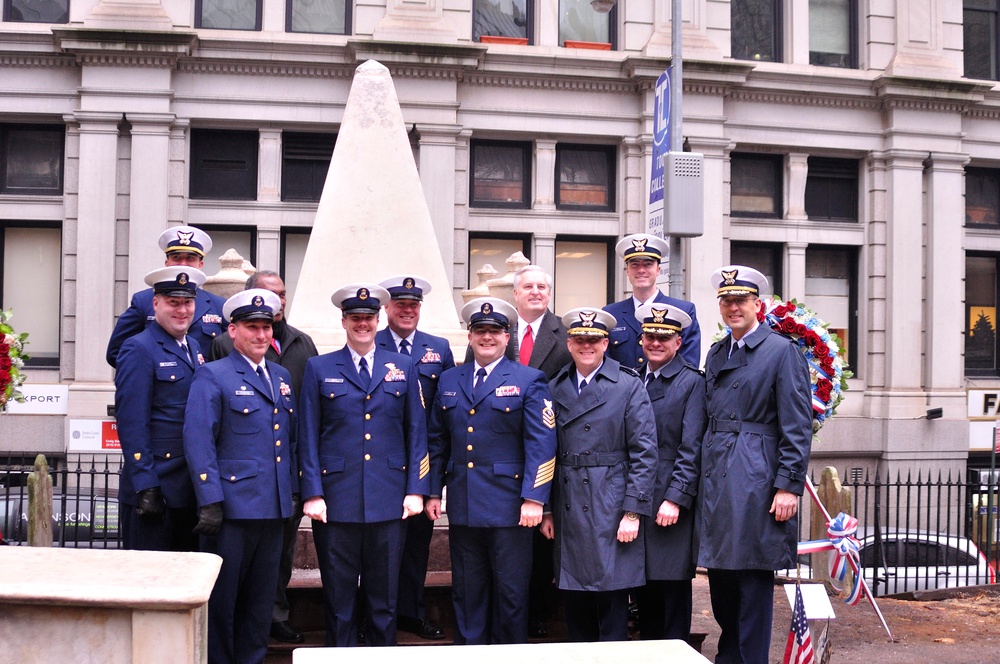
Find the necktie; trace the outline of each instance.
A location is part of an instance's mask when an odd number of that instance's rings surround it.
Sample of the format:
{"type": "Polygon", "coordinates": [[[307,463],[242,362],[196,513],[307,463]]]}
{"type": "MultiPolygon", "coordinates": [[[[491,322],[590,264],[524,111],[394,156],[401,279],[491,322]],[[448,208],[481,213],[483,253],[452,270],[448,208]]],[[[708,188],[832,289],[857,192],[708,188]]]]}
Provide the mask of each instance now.
{"type": "Polygon", "coordinates": [[[368,368],[367,362],[365,357],[361,357],[359,363],[359,376],[360,376],[362,385],[367,389],[370,385],[371,379],[371,375],[368,368]]]}
{"type": "Polygon", "coordinates": [[[648,389],[648,387],[653,380],[655,376],[654,376],[653,372],[647,372],[645,376],[645,385],[648,389]]]}
{"type": "Polygon", "coordinates": [[[529,325],[525,333],[519,348],[519,360],[522,365],[528,366],[530,362],[530,358],[533,350],[533,334],[531,326],[529,325]]]}
{"type": "Polygon", "coordinates": [[[400,340],[400,352],[405,355],[410,356],[410,343],[405,339],[400,340]]]}
{"type": "Polygon", "coordinates": [[[486,380],[486,376],[487,376],[485,368],[479,368],[476,373],[476,381],[473,388],[473,395],[477,400],[479,395],[486,380]]]}
{"type": "Polygon", "coordinates": [[[193,364],[193,359],[190,352],[190,349],[186,341],[181,343],[181,347],[185,354],[188,360],[193,364]]]}
{"type": "Polygon", "coordinates": [[[579,393],[583,393],[581,392],[586,388],[588,384],[586,379],[584,379],[580,381],[579,388],[579,393]]]}
{"type": "Polygon", "coordinates": [[[263,382],[267,390],[267,394],[273,402],[273,392],[272,387],[263,367],[259,364],[256,368],[256,372],[263,382]]]}
{"type": "Polygon", "coordinates": [[[739,347],[739,343],[737,340],[733,340],[730,346],[730,350],[729,355],[728,357],[732,357],[732,356],[736,351],[739,347]]]}
{"type": "Polygon", "coordinates": [[[277,355],[280,356],[281,352],[279,343],[276,339],[272,338],[271,343],[270,345],[277,355]]]}

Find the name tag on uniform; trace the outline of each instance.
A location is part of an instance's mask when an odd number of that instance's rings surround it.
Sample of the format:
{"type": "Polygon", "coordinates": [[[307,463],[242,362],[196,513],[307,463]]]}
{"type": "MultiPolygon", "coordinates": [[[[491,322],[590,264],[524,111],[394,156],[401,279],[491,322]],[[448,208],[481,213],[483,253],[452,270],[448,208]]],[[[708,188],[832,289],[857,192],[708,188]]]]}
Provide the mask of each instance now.
{"type": "Polygon", "coordinates": [[[616,332],[619,331],[625,331],[627,328],[624,326],[619,326],[621,327],[616,327],[611,330],[616,332]]]}
{"type": "Polygon", "coordinates": [[[453,392],[446,391],[442,393],[443,396],[448,397],[452,397],[457,396],[457,393],[452,391],[453,392]]]}
{"type": "Polygon", "coordinates": [[[509,386],[502,386],[495,389],[495,397],[503,397],[520,396],[520,387],[515,385],[509,386]]]}
{"type": "Polygon", "coordinates": [[[234,392],[236,396],[254,396],[255,392],[252,390],[238,390],[234,392]]]}
{"type": "Polygon", "coordinates": [[[179,364],[175,361],[170,361],[168,362],[161,362],[159,363],[159,367],[175,367],[179,364]]]}
{"type": "Polygon", "coordinates": [[[148,315],[146,318],[147,321],[151,321],[155,320],[155,316],[153,315],[148,315]]]}
{"type": "Polygon", "coordinates": [[[323,382],[326,383],[343,383],[345,379],[341,378],[325,378],[323,382]]]}

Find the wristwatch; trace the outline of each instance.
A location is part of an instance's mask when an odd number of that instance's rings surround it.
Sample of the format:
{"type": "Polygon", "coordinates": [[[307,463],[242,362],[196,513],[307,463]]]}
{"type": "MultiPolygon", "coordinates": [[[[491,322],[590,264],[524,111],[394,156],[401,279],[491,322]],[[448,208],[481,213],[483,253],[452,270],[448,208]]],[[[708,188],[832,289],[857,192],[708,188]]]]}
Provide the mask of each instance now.
{"type": "Polygon", "coordinates": [[[629,511],[625,513],[625,517],[630,520],[636,520],[639,518],[637,513],[629,511]]]}

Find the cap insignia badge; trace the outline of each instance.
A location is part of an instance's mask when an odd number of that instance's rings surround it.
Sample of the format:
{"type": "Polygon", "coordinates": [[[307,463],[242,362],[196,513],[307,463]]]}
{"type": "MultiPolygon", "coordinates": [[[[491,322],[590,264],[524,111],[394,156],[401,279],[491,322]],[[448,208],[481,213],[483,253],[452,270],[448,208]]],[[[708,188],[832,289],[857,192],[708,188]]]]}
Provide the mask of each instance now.
{"type": "Polygon", "coordinates": [[[642,238],[640,239],[633,239],[631,240],[634,250],[640,252],[645,251],[648,238],[642,238]]]}
{"type": "Polygon", "coordinates": [[[597,312],[581,312],[580,316],[581,318],[581,325],[584,327],[593,327],[597,312]]]}
{"type": "Polygon", "coordinates": [[[190,245],[192,241],[193,236],[194,232],[188,232],[178,231],[177,234],[179,244],[184,245],[190,245]]]}
{"type": "Polygon", "coordinates": [[[490,303],[484,303],[481,308],[481,313],[487,315],[491,314],[493,310],[493,309],[490,303]]]}
{"type": "Polygon", "coordinates": [[[369,296],[369,292],[367,288],[362,288],[358,290],[357,297],[362,300],[366,300],[369,296]]]}
{"type": "Polygon", "coordinates": [[[722,275],[724,279],[724,285],[734,285],[738,272],[738,270],[727,271],[723,270],[722,275]]]}
{"type": "Polygon", "coordinates": [[[403,283],[403,287],[407,289],[412,289],[415,287],[415,283],[413,278],[406,278],[403,283]]]}
{"type": "Polygon", "coordinates": [[[660,310],[656,309],[651,309],[651,313],[653,314],[653,322],[659,324],[663,324],[664,320],[667,310],[665,309],[660,310]]]}
{"type": "Polygon", "coordinates": [[[263,306],[264,302],[262,296],[258,295],[254,297],[252,301],[252,305],[256,307],[260,307],[263,306]]]}
{"type": "Polygon", "coordinates": [[[186,285],[188,282],[188,275],[182,272],[178,274],[177,283],[182,286],[186,285]]]}

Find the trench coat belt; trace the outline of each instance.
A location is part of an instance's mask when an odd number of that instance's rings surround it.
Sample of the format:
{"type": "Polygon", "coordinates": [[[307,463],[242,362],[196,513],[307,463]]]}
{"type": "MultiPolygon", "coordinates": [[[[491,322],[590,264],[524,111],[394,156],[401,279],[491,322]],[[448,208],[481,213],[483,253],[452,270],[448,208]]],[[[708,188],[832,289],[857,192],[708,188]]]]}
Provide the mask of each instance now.
{"type": "Polygon", "coordinates": [[[556,462],[560,466],[570,466],[575,468],[582,467],[610,467],[627,460],[629,455],[624,451],[616,451],[614,452],[581,454],[573,455],[565,454],[556,462]]]}
{"type": "Polygon", "coordinates": [[[709,420],[708,429],[713,432],[750,433],[775,437],[779,436],[779,430],[777,425],[733,420],[719,420],[713,416],[709,420]]]}

